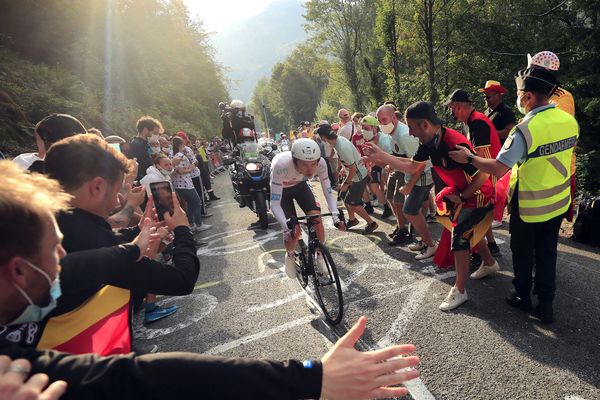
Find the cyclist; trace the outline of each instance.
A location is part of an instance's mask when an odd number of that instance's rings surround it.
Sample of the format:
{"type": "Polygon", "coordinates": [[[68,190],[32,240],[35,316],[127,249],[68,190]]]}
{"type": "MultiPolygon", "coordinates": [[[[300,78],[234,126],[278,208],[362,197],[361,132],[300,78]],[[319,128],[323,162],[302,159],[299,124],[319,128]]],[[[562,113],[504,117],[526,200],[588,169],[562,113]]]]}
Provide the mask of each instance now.
{"type": "MultiPolygon", "coordinates": [[[[271,165],[271,210],[283,229],[283,237],[286,250],[285,261],[285,270],[289,278],[295,278],[296,270],[294,253],[300,234],[300,227],[296,228],[294,232],[290,231],[285,221],[296,214],[295,206],[293,200],[295,200],[306,215],[313,215],[321,213],[320,205],[316,199],[312,190],[308,184],[309,179],[317,175],[321,183],[322,188],[325,195],[329,211],[333,214],[334,225],[341,230],[345,229],[344,225],[340,222],[335,197],[332,191],[330,181],[328,177],[326,161],[322,158],[318,144],[313,140],[305,138],[299,138],[293,142],[291,150],[280,153],[275,156],[271,165]]],[[[314,220],[317,237],[321,242],[325,242],[325,234],[322,222],[320,218],[314,220]]],[[[317,253],[317,266],[323,272],[326,268],[322,255],[317,253]]]]}

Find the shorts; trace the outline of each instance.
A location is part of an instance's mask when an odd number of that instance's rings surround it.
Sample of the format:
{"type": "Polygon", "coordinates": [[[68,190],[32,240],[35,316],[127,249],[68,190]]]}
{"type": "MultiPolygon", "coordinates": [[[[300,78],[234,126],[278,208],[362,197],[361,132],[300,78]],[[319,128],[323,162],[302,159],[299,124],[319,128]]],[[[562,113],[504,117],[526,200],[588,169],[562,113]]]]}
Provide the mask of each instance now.
{"type": "Polygon", "coordinates": [[[399,192],[400,188],[405,185],[405,178],[404,173],[398,171],[394,171],[388,175],[386,194],[386,199],[391,202],[399,204],[403,203],[405,196],[399,192]]]}
{"type": "Polygon", "coordinates": [[[426,199],[427,200],[433,184],[425,186],[421,186],[415,185],[412,190],[410,194],[406,198],[403,208],[403,212],[408,215],[415,216],[421,212],[421,208],[426,199]]]}
{"type": "Polygon", "coordinates": [[[342,192],[338,195],[343,201],[345,203],[349,205],[362,206],[363,202],[362,198],[366,187],[370,180],[368,176],[357,182],[352,182],[349,188],[346,192],[342,192]]]}
{"type": "Polygon", "coordinates": [[[452,233],[451,250],[456,251],[471,250],[470,242],[473,235],[473,228],[478,224],[484,220],[488,213],[493,212],[493,208],[487,207],[473,208],[462,208],[458,216],[457,225],[453,228],[452,233]]]}
{"type": "Polygon", "coordinates": [[[376,165],[372,166],[370,175],[371,177],[371,182],[369,183],[374,183],[378,184],[381,183],[383,173],[383,169],[380,167],[376,165]]]}
{"type": "Polygon", "coordinates": [[[284,212],[286,219],[288,219],[293,216],[297,216],[294,199],[306,215],[310,211],[316,211],[320,212],[321,208],[316,200],[311,188],[306,181],[290,187],[284,188],[282,192],[281,205],[284,212]]]}

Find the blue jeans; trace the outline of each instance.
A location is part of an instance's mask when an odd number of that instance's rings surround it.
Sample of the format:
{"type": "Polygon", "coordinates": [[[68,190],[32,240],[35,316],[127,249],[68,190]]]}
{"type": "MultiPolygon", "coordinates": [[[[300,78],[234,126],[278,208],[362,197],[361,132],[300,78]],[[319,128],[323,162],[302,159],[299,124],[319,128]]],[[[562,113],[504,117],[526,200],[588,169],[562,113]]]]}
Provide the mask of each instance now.
{"type": "Polygon", "coordinates": [[[194,224],[198,225],[202,225],[202,205],[200,197],[195,189],[176,189],[176,193],[186,201],[187,205],[187,217],[190,225],[194,224]]]}

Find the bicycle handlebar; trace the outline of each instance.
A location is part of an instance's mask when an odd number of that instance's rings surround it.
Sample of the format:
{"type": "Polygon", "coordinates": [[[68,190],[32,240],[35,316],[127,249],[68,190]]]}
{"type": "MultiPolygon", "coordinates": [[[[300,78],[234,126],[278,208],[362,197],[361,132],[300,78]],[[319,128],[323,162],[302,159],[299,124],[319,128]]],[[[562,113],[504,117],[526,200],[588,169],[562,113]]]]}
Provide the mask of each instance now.
{"type": "MultiPolygon", "coordinates": [[[[298,217],[292,217],[287,220],[287,225],[289,229],[293,229],[300,221],[307,220],[307,221],[315,219],[321,217],[329,216],[333,216],[335,214],[329,213],[323,213],[325,214],[304,215],[306,216],[298,217]]],[[[339,209],[338,208],[339,215],[338,213],[338,217],[342,223],[345,219],[344,217],[343,210],[339,209]]]]}

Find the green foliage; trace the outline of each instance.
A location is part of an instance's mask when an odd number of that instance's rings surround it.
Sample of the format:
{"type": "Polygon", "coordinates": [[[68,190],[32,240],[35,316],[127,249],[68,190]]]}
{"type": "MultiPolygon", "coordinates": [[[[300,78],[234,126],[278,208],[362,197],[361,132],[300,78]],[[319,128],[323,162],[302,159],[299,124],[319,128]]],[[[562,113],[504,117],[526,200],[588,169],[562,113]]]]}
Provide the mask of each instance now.
{"type": "MultiPolygon", "coordinates": [[[[95,126],[108,134],[117,134],[128,137],[134,133],[135,121],[142,115],[152,115],[160,119],[168,131],[186,130],[197,135],[211,137],[220,133],[220,123],[217,103],[228,98],[221,67],[215,62],[208,35],[201,26],[190,20],[182,0],[163,1],[159,0],[55,0],[42,2],[30,0],[16,2],[0,0],[0,90],[6,91],[24,112],[29,121],[35,122],[51,112],[67,112],[81,118],[87,126],[95,126]]],[[[3,120],[2,132],[16,132],[10,121],[3,120]]]]}

